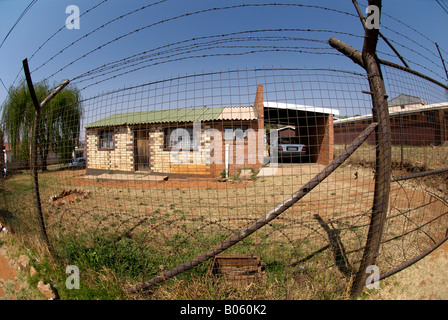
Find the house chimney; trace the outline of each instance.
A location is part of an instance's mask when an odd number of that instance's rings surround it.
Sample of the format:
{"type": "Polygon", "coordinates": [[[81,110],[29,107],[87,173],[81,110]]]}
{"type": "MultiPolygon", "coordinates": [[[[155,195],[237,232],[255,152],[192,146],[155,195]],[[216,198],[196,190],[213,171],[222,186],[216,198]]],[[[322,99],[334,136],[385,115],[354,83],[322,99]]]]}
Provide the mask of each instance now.
{"type": "Polygon", "coordinates": [[[256,94],[255,98],[254,107],[258,116],[258,129],[263,129],[264,127],[264,106],[263,101],[264,103],[263,94],[263,85],[258,85],[256,94]]]}

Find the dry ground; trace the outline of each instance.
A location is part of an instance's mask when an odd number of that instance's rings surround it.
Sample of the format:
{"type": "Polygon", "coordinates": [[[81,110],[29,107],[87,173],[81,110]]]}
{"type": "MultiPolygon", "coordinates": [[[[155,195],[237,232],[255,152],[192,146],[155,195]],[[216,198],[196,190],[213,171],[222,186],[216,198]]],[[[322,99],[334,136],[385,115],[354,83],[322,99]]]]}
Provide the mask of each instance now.
{"type": "Polygon", "coordinates": [[[437,249],[420,261],[392,276],[381,281],[379,290],[372,292],[367,291],[366,299],[373,300],[448,300],[448,274],[447,270],[448,260],[448,240],[437,249]]]}
{"type": "MultiPolygon", "coordinates": [[[[322,167],[318,165],[303,164],[284,168],[280,176],[260,176],[255,180],[245,180],[226,183],[201,179],[171,180],[160,182],[148,182],[84,179],[85,171],[70,171],[48,172],[41,175],[41,192],[44,210],[48,216],[50,227],[54,231],[64,230],[99,231],[114,228],[131,228],[137,232],[142,218],[149,218],[145,225],[165,240],[181,233],[190,236],[198,235],[200,231],[215,234],[222,231],[233,232],[240,229],[285,199],[309,181],[322,167]],[[65,203],[51,203],[51,197],[72,189],[88,190],[90,195],[65,203]],[[111,224],[106,223],[108,218],[114,219],[111,224]]],[[[371,204],[374,183],[372,169],[353,165],[342,167],[270,226],[268,236],[258,233],[253,238],[254,247],[261,241],[285,247],[289,244],[312,251],[326,243],[327,235],[312,217],[317,214],[335,231],[346,230],[341,236],[347,251],[357,247],[361,238],[358,227],[364,224],[371,204]],[[354,221],[352,215],[360,215],[354,221]],[[306,225],[303,230],[298,227],[306,225]]],[[[448,299],[444,277],[444,272],[447,261],[447,244],[408,269],[382,281],[380,291],[367,292],[363,298],[372,299],[448,299]]],[[[420,196],[422,192],[418,185],[403,184],[399,189],[393,188],[394,205],[400,214],[417,202],[432,201],[420,196]]],[[[9,289],[3,289],[3,298],[10,299],[18,296],[10,289],[15,280],[20,282],[13,262],[0,257],[1,272],[0,285],[7,285],[9,289]]],[[[10,187],[20,188],[29,193],[29,176],[16,176],[8,182],[10,187]]],[[[397,229],[394,225],[388,227],[386,235],[391,237],[412,227],[408,220],[400,221],[397,229]]],[[[420,209],[426,221],[433,217],[426,212],[432,208],[431,204],[420,209]]],[[[10,205],[29,206],[30,201],[21,201],[10,205]]],[[[0,254],[11,257],[3,245],[0,254]]],[[[403,240],[400,250],[407,246],[403,240]]],[[[393,257],[394,251],[388,253],[393,257]]]]}
{"type": "MultiPolygon", "coordinates": [[[[380,282],[380,289],[371,292],[367,290],[361,299],[374,300],[448,300],[448,284],[446,267],[448,263],[448,242],[445,243],[429,255],[423,259],[406,269],[380,282]]],[[[19,252],[17,248],[13,247],[9,244],[5,244],[7,235],[0,233],[0,240],[2,244],[0,247],[0,300],[10,300],[23,299],[28,300],[45,299],[34,288],[30,288],[26,278],[26,272],[19,270],[17,263],[17,259],[19,252]]]]}
{"type": "Polygon", "coordinates": [[[26,255],[27,251],[17,245],[12,236],[8,233],[0,232],[0,300],[44,300],[45,298],[35,287],[31,287],[28,281],[29,269],[23,270],[20,267],[18,262],[20,255],[26,255]]]}

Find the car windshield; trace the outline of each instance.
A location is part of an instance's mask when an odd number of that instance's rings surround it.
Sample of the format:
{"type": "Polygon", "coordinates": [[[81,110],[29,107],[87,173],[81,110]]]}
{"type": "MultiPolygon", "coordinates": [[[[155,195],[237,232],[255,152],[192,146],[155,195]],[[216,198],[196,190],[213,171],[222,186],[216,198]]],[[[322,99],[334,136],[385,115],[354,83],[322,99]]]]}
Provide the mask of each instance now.
{"type": "Polygon", "coordinates": [[[282,137],[280,138],[279,139],[279,143],[282,144],[300,144],[299,139],[298,137],[282,137]]]}

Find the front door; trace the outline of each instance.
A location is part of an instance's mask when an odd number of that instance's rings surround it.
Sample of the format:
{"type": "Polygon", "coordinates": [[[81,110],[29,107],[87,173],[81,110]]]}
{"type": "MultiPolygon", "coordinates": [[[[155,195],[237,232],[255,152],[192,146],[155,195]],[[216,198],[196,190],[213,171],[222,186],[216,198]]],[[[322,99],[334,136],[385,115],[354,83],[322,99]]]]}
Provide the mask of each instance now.
{"type": "Polygon", "coordinates": [[[150,168],[149,161],[150,163],[149,144],[149,129],[136,129],[134,132],[134,147],[135,171],[148,171],[150,168]]]}

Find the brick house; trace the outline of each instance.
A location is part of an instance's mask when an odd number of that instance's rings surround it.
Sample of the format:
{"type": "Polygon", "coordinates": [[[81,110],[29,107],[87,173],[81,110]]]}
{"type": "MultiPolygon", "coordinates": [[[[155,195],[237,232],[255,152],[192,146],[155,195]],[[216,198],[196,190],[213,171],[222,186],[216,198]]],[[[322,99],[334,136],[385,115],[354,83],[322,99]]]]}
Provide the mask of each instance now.
{"type": "Polygon", "coordinates": [[[264,143],[264,130],[263,113],[263,87],[259,85],[254,105],[242,107],[210,107],[158,110],[142,112],[115,114],[94,122],[86,126],[86,145],[87,173],[144,171],[175,175],[196,175],[217,177],[227,168],[229,174],[233,174],[242,168],[248,168],[259,169],[262,165],[265,154],[264,143]]]}
{"type": "Polygon", "coordinates": [[[288,126],[281,127],[277,129],[272,129],[277,131],[279,137],[294,137],[297,135],[296,128],[293,126],[288,125],[288,126]]]}
{"type": "Polygon", "coordinates": [[[304,138],[315,154],[312,158],[314,162],[326,164],[333,160],[333,115],[325,113],[321,114],[295,106],[265,102],[263,96],[263,86],[258,84],[253,106],[236,107],[210,107],[175,109],[115,114],[86,125],[86,143],[87,173],[91,174],[109,172],[128,172],[147,171],[155,174],[176,175],[192,175],[218,177],[224,171],[231,175],[244,168],[251,168],[256,171],[263,165],[268,148],[264,127],[265,122],[281,122],[281,118],[286,112],[289,119],[301,119],[293,123],[296,133],[304,138]],[[315,124],[305,126],[305,122],[315,124]]]}
{"type": "MultiPolygon", "coordinates": [[[[442,144],[448,140],[448,102],[432,104],[427,104],[422,98],[406,95],[400,95],[388,102],[391,128],[391,140],[392,144],[398,145],[402,144],[412,146],[437,145],[442,144]]],[[[372,114],[366,114],[368,115],[356,116],[343,119],[338,119],[334,121],[334,126],[335,144],[349,144],[372,122],[372,114]]],[[[371,135],[366,142],[371,145],[375,144],[375,136],[371,135]]]]}

